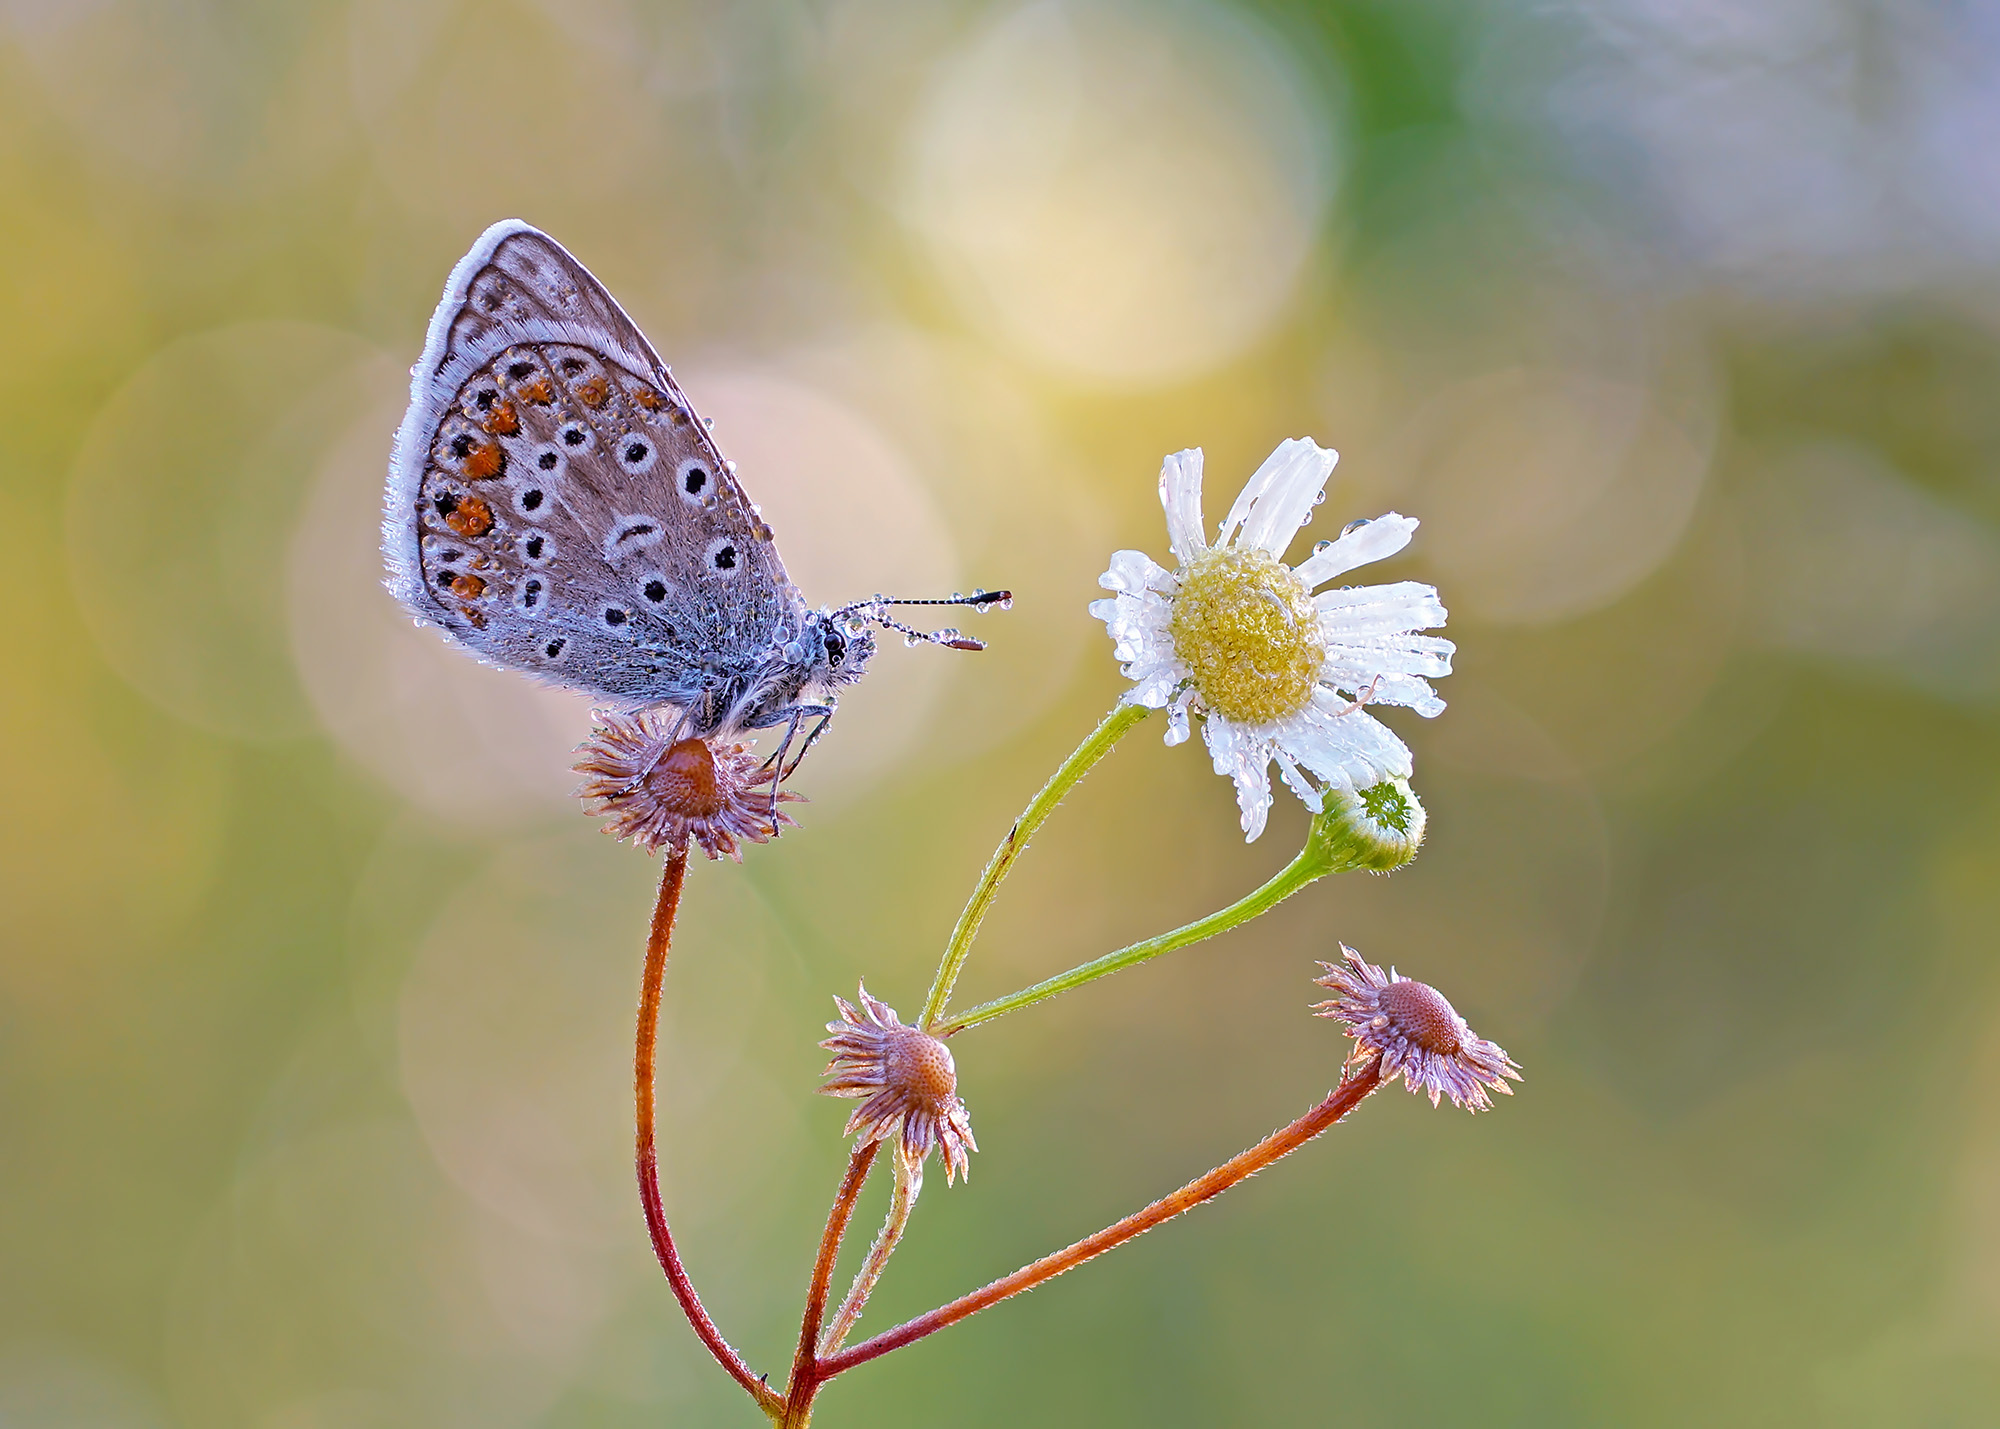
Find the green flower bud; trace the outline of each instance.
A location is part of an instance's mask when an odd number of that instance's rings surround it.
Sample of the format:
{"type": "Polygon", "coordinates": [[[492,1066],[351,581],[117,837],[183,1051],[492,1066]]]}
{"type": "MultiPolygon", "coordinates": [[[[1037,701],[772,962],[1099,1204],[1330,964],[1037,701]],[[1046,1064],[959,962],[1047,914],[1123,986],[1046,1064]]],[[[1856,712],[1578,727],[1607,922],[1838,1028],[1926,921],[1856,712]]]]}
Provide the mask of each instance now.
{"type": "Polygon", "coordinates": [[[1426,812],[1406,781],[1397,777],[1361,790],[1331,789],[1326,792],[1322,811],[1315,815],[1307,846],[1324,857],[1331,872],[1365,869],[1385,873],[1406,864],[1417,854],[1426,830],[1426,812]]]}

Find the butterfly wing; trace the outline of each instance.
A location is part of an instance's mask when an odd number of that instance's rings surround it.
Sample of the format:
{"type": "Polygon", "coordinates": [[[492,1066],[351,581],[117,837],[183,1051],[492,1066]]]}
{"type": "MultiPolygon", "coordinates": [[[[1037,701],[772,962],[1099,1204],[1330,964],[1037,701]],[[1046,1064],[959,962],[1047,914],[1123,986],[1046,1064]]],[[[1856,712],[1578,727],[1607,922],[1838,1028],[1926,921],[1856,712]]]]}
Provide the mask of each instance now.
{"type": "Polygon", "coordinates": [[[509,221],[492,226],[453,270],[412,377],[411,404],[397,436],[385,503],[384,544],[392,591],[410,612],[483,658],[584,692],[633,703],[711,703],[799,632],[807,609],[784,571],[769,530],[664,364],[604,287],[556,242],[523,222],[509,221]]]}

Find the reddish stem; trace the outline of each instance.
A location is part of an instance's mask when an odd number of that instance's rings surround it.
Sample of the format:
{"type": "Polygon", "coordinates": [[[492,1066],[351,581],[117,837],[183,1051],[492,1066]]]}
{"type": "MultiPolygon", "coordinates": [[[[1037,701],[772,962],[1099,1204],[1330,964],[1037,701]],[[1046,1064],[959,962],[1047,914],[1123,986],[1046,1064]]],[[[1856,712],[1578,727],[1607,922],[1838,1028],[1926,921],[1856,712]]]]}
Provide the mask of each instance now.
{"type": "Polygon", "coordinates": [[[1379,1054],[1304,1116],[1235,1157],[1139,1211],[974,1292],[819,1361],[819,1376],[822,1381],[933,1333],[1012,1296],[1033,1288],[1216,1196],[1294,1150],[1338,1122],[1380,1084],[1381,1061],[1379,1054]]]}
{"type": "Polygon", "coordinates": [[[829,1214],[810,1282],[796,1354],[784,1403],[783,1426],[804,1426],[809,1420],[812,1400],[823,1378],[815,1349],[822,1323],[838,1252],[856,1202],[880,1148],[880,1140],[871,1139],[855,1147],[829,1214]]]}
{"type": "Polygon", "coordinates": [[[762,1378],[751,1371],[739,1353],[728,1344],[705,1309],[681,1261],[665,1215],[658,1176],[655,1130],[655,1075],[659,1017],[664,975],[687,864],[687,846],[685,840],[668,849],[648,938],[635,1050],[636,1154],[639,1191],[653,1247],[672,1290],[686,1318],[711,1355],[772,1416],[783,1409],[783,1401],[762,1378]]]}

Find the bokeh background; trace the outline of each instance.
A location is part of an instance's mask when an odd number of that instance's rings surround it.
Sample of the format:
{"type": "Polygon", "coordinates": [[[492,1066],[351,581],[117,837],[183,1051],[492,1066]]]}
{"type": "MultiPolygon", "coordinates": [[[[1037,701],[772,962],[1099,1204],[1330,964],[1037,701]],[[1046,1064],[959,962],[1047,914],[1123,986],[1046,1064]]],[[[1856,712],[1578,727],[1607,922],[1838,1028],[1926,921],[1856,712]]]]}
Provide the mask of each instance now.
{"type": "MultiPolygon", "coordinates": [[[[757,1423],[679,1320],[650,1258],[629,1180],[629,1033],[653,865],[596,833],[567,797],[584,705],[451,654],[380,590],[375,511],[408,368],[447,269],[489,221],[516,214],[548,228],[607,280],[710,414],[813,600],[1010,584],[1014,612],[978,618],[984,656],[888,647],[803,775],[804,827],[744,862],[697,868],[669,989],[662,1104],[668,1201],[718,1317],[759,1366],[782,1370],[847,1108],[812,1096],[830,993],[868,986],[909,1013],[992,840],[1122,685],[1087,601],[1113,548],[1165,548],[1153,483],[1163,452],[1206,448],[1212,514],[1278,439],[1309,434],[1344,453],[1323,525],[1398,507],[1427,524],[1389,573],[1438,583],[1462,654],[1437,722],[1388,715],[1415,748],[1431,844],[1396,877],[1333,879],[1246,930],[960,1038],[957,1061],[982,1148],[970,1186],[932,1191],[867,1323],[878,1329],[1096,1227],[1242,1147],[1323,1095],[1344,1052],[1306,980],[1340,938],[1439,986],[1528,1069],[1524,1092],[1478,1120],[1392,1092],[1276,1171],[1084,1271],[836,1383],[823,1425],[1992,1425],[2000,1413],[2000,399],[2000,11],[1950,0],[1351,0],[1347,3],[558,0],[0,0],[0,526],[10,547],[0,743],[0,1424],[10,1429],[341,1429],[757,1423]]],[[[1219,906],[1283,863],[1305,824],[1293,803],[1246,849],[1226,784],[1151,725],[1074,796],[1017,873],[962,986],[976,1000],[1219,906]]]]}

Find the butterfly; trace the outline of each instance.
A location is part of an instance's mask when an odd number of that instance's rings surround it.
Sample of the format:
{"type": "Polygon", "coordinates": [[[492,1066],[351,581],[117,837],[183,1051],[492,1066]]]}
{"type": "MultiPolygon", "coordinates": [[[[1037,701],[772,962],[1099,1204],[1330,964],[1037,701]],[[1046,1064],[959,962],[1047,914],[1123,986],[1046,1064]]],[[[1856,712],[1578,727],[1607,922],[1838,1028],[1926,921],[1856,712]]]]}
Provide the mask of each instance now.
{"type": "Polygon", "coordinates": [[[879,596],[835,609],[812,609],[786,574],[771,531],[667,366],[605,288],[553,238],[512,219],[491,226],[452,270],[412,375],[410,405],[395,439],[385,498],[383,538],[389,588],[410,613],[482,659],[629,709],[669,705],[679,712],[678,736],[708,738],[784,726],[773,783],[789,771],[783,759],[803,720],[816,720],[797,756],[802,759],[832,718],[840,689],[860,679],[875,648],[871,623],[956,649],[983,648],[955,630],[921,633],[888,617],[888,605],[1007,606],[1010,593],[984,590],[942,601],[891,601],[879,596]]]}

